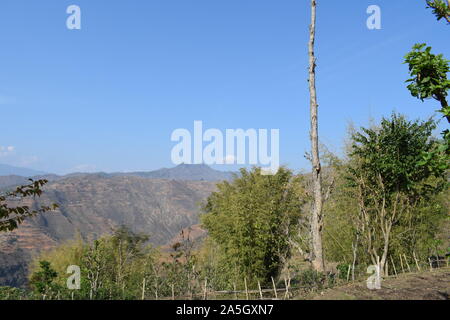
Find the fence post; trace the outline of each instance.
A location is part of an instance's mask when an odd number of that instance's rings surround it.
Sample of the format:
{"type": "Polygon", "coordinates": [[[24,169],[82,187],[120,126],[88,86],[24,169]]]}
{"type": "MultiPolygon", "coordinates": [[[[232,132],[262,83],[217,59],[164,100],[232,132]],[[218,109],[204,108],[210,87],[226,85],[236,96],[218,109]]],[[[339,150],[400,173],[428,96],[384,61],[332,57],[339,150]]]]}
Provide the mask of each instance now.
{"type": "Polygon", "coordinates": [[[396,277],[398,276],[397,273],[396,269],[392,256],[390,256],[391,262],[392,263],[394,272],[396,277]]]}
{"type": "Polygon", "coordinates": [[[207,300],[207,278],[205,278],[204,294],[204,300],[207,300]]]}
{"type": "Polygon", "coordinates": [[[421,268],[420,267],[414,251],[413,252],[413,256],[415,260],[416,264],[417,267],[420,272],[421,270],[421,268]]]}
{"type": "Polygon", "coordinates": [[[158,279],[159,278],[155,277],[155,299],[158,300],[158,279]]]}
{"type": "Polygon", "coordinates": [[[145,298],[146,281],[146,280],[145,276],[143,279],[142,290],[142,295],[141,300],[144,300],[145,298]]]}
{"type": "Polygon", "coordinates": [[[284,277],[285,287],[286,290],[285,295],[285,299],[289,299],[289,290],[288,283],[286,277],[284,277]]]}
{"type": "Polygon", "coordinates": [[[399,255],[401,264],[402,272],[405,273],[404,267],[401,254],[399,255]]]}
{"type": "Polygon", "coordinates": [[[351,267],[351,265],[349,265],[347,275],[347,282],[349,282],[351,267]]]}
{"type": "Polygon", "coordinates": [[[246,277],[244,277],[245,290],[246,294],[246,299],[249,300],[248,286],[247,285],[246,277]]]}
{"type": "Polygon", "coordinates": [[[275,299],[278,299],[277,292],[277,290],[275,282],[273,277],[271,277],[274,291],[275,297],[275,299]]]}
{"type": "Polygon", "coordinates": [[[436,249],[435,250],[436,259],[437,263],[437,267],[439,268],[441,267],[440,264],[440,257],[436,249]]]}
{"type": "Polygon", "coordinates": [[[175,300],[174,288],[174,284],[171,284],[172,296],[172,300],[175,300]]]}
{"type": "Polygon", "coordinates": [[[263,297],[262,290],[260,285],[260,281],[258,279],[258,286],[260,294],[260,298],[262,301],[263,297]]]}
{"type": "Polygon", "coordinates": [[[406,254],[404,254],[405,261],[407,265],[409,271],[411,274],[411,269],[409,264],[407,260],[406,254]]]}
{"type": "Polygon", "coordinates": [[[236,282],[233,282],[234,295],[234,299],[237,300],[238,299],[237,294],[236,282]]]}

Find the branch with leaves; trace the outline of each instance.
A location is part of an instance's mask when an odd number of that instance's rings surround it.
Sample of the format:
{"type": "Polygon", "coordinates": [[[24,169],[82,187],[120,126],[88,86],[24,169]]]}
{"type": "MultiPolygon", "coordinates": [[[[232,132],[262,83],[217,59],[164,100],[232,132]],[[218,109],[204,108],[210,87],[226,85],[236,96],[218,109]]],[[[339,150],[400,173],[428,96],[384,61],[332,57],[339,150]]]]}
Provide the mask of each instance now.
{"type": "Polygon", "coordinates": [[[449,0],[427,0],[427,8],[428,8],[432,9],[433,13],[437,18],[438,21],[442,19],[445,19],[450,25],[450,5],[449,0]]]}
{"type": "Polygon", "coordinates": [[[8,201],[30,197],[40,197],[42,194],[42,187],[49,181],[45,180],[35,180],[29,179],[31,184],[17,187],[15,191],[9,192],[3,195],[0,194],[0,232],[7,231],[11,231],[17,228],[27,218],[50,211],[56,210],[58,206],[56,203],[49,206],[42,206],[38,209],[32,209],[28,206],[23,206],[9,207],[8,201]]]}

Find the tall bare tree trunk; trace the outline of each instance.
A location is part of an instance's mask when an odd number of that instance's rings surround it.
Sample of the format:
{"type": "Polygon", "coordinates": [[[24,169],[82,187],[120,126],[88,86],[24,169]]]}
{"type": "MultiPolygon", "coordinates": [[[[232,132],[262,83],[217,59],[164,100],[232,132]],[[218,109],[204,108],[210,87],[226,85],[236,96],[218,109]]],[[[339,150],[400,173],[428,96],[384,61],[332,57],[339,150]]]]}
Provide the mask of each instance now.
{"type": "Polygon", "coordinates": [[[311,131],[310,133],[312,152],[312,172],[314,200],[311,221],[312,253],[312,266],[317,271],[323,272],[325,268],[324,264],[322,242],[322,229],[323,225],[322,208],[323,203],[322,194],[321,171],[321,167],[319,155],[318,130],[318,108],[316,92],[315,77],[316,58],[314,52],[316,21],[316,0],[311,0],[311,20],[309,46],[309,80],[310,102],[311,131]]]}

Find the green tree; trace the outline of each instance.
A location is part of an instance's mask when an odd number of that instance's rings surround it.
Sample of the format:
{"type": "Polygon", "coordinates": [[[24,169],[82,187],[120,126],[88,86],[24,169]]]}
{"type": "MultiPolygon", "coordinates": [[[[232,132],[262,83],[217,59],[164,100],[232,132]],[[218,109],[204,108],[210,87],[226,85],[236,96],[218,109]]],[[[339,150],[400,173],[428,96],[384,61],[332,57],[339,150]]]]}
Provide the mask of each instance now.
{"type": "Polygon", "coordinates": [[[48,291],[52,289],[54,284],[54,280],[58,277],[58,273],[51,267],[51,263],[47,261],[40,261],[40,270],[35,272],[32,276],[30,283],[33,288],[40,294],[44,294],[48,293],[48,291]]]}
{"type": "Polygon", "coordinates": [[[274,175],[263,175],[260,168],[254,168],[251,172],[241,168],[241,175],[230,182],[223,182],[218,185],[218,191],[211,194],[204,208],[206,214],[202,216],[203,226],[209,231],[209,235],[219,249],[220,263],[222,270],[230,281],[241,283],[245,276],[248,282],[259,280],[263,282],[270,282],[272,277],[276,278],[290,254],[290,248],[289,239],[295,235],[303,203],[300,194],[300,177],[294,177],[291,171],[282,168],[274,175]]]}
{"type": "Polygon", "coordinates": [[[0,194],[0,232],[5,231],[11,231],[17,228],[27,217],[31,217],[48,211],[54,210],[59,207],[56,203],[49,206],[42,206],[41,208],[34,210],[27,206],[21,206],[11,207],[8,203],[8,201],[15,200],[21,200],[28,197],[40,197],[42,193],[42,187],[49,181],[45,180],[40,180],[34,181],[30,179],[31,183],[27,185],[17,187],[15,191],[9,192],[5,194],[0,194]]]}
{"type": "Polygon", "coordinates": [[[153,282],[153,267],[155,263],[155,251],[146,244],[148,236],[134,232],[123,226],[117,229],[110,235],[106,235],[89,243],[85,243],[80,238],[63,244],[48,252],[42,253],[32,264],[32,272],[29,283],[34,283],[42,268],[38,262],[43,260],[48,261],[55,270],[57,275],[53,280],[52,285],[58,287],[59,297],[69,299],[73,297],[77,299],[141,299],[143,294],[147,292],[143,284],[148,284],[148,288],[153,282]],[[80,267],[81,275],[81,290],[70,291],[65,288],[68,275],[66,274],[67,266],[76,265],[80,267]]]}
{"type": "MultiPolygon", "coordinates": [[[[407,121],[404,116],[393,114],[391,119],[382,118],[380,128],[363,128],[352,136],[353,142],[349,156],[350,160],[349,174],[348,178],[355,190],[359,205],[359,213],[358,218],[355,222],[361,235],[364,239],[365,246],[373,264],[379,264],[383,269],[386,265],[392,238],[395,228],[418,207],[425,201],[442,191],[445,185],[444,175],[445,167],[438,157],[430,160],[427,164],[423,164],[423,153],[433,154],[436,144],[432,137],[432,132],[436,126],[433,120],[423,122],[415,121],[407,121]],[[434,175],[437,179],[433,184],[431,180],[434,175]]],[[[409,223],[415,223],[410,218],[409,223]]]]}

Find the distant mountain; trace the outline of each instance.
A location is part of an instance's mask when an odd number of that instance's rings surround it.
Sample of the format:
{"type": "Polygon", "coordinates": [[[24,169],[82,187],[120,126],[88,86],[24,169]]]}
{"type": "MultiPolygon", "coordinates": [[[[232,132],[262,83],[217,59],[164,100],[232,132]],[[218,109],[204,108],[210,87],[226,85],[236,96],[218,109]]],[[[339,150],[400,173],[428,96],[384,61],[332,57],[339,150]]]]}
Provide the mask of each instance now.
{"type": "Polygon", "coordinates": [[[63,177],[52,174],[47,174],[45,175],[41,175],[29,177],[26,177],[15,175],[0,176],[0,190],[4,189],[8,189],[21,185],[25,185],[30,183],[29,179],[38,180],[44,179],[50,181],[55,181],[61,179],[63,179],[63,177]]]}
{"type": "Polygon", "coordinates": [[[31,177],[35,176],[44,175],[47,173],[39,171],[38,171],[26,168],[17,167],[3,164],[0,164],[0,176],[8,176],[12,175],[24,177],[31,177]]]}
{"type": "Polygon", "coordinates": [[[118,176],[136,176],[145,178],[164,179],[177,180],[200,181],[215,181],[230,180],[233,176],[233,172],[228,172],[216,170],[213,169],[207,165],[203,164],[182,164],[172,168],[165,168],[154,171],[146,172],[141,172],[119,173],[111,174],[118,176]]]}

